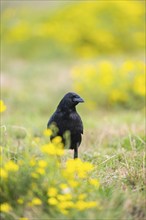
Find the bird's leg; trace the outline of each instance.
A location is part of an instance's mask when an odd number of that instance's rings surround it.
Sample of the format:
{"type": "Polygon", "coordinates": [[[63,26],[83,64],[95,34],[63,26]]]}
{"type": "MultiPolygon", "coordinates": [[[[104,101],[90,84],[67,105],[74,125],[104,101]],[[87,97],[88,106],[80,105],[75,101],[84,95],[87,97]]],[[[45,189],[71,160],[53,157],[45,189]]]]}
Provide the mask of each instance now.
{"type": "Polygon", "coordinates": [[[74,159],[78,158],[78,147],[77,147],[75,148],[74,149],[74,159]]]}

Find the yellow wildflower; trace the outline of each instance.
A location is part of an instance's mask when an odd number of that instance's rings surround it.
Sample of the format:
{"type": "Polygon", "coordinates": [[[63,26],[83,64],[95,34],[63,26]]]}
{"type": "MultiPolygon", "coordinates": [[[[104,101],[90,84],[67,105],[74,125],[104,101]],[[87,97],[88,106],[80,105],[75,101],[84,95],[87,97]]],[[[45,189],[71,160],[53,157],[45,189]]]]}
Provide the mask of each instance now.
{"type": "Polygon", "coordinates": [[[112,84],[113,80],[113,73],[114,69],[113,68],[113,64],[109,62],[105,61],[104,61],[100,63],[99,66],[99,72],[103,75],[99,78],[100,82],[100,86],[101,85],[105,87],[108,87],[112,84]]]}
{"type": "Polygon", "coordinates": [[[12,209],[12,207],[7,203],[3,203],[1,204],[0,205],[0,212],[4,212],[7,213],[11,211],[12,209]]]}
{"type": "Polygon", "coordinates": [[[83,164],[83,169],[88,172],[92,170],[94,169],[92,168],[94,168],[92,164],[88,162],[82,162],[83,164]]]}
{"type": "Polygon", "coordinates": [[[87,173],[83,170],[78,170],[78,177],[81,178],[85,178],[87,175],[87,173]]]}
{"type": "Polygon", "coordinates": [[[38,173],[41,175],[44,175],[45,174],[45,170],[42,168],[37,168],[36,171],[38,173]]]}
{"type": "Polygon", "coordinates": [[[125,92],[121,92],[121,91],[117,89],[113,89],[113,91],[112,89],[109,95],[109,100],[112,102],[122,101],[126,101],[128,97],[126,93],[125,92]]]}
{"type": "Polygon", "coordinates": [[[134,65],[135,63],[133,61],[129,60],[127,61],[125,61],[122,66],[123,73],[127,73],[128,71],[128,73],[134,70],[135,66],[134,65]]]}
{"type": "Polygon", "coordinates": [[[97,205],[99,204],[95,201],[91,201],[87,202],[87,208],[91,208],[99,206],[97,205]]]}
{"type": "Polygon", "coordinates": [[[70,209],[68,208],[73,208],[74,207],[74,203],[71,201],[62,201],[62,202],[58,204],[58,208],[61,210],[70,209]]]}
{"type": "Polygon", "coordinates": [[[18,171],[19,167],[17,164],[10,160],[10,161],[7,162],[4,167],[7,171],[11,171],[14,172],[18,171]]]}
{"type": "Polygon", "coordinates": [[[78,198],[79,200],[83,200],[88,196],[84,193],[83,193],[79,195],[78,198]]]}
{"type": "Polygon", "coordinates": [[[3,179],[7,179],[8,175],[7,171],[5,169],[1,168],[0,169],[0,177],[3,179]]]}
{"type": "Polygon", "coordinates": [[[17,201],[18,204],[23,204],[24,202],[25,201],[21,198],[18,198],[17,201]]]}
{"type": "Polygon", "coordinates": [[[66,167],[63,172],[63,175],[67,178],[74,178],[74,174],[75,176],[77,173],[78,177],[83,178],[85,178],[88,172],[92,170],[93,169],[93,165],[91,163],[87,162],[83,162],[79,159],[73,160],[74,159],[69,159],[66,163],[66,167]]]}
{"type": "Polygon", "coordinates": [[[29,219],[25,217],[21,217],[21,218],[18,219],[20,220],[29,220],[29,219]]]}
{"type": "Polygon", "coordinates": [[[48,129],[44,130],[44,134],[43,132],[44,136],[51,136],[52,134],[52,130],[51,129],[48,129]]]}
{"type": "Polygon", "coordinates": [[[6,109],[7,108],[3,101],[4,100],[0,100],[0,112],[4,112],[6,109]]]}
{"type": "Polygon", "coordinates": [[[33,172],[32,171],[31,175],[33,178],[38,179],[39,177],[39,175],[37,173],[33,172]]]}
{"type": "Polygon", "coordinates": [[[78,200],[75,204],[75,208],[81,211],[87,208],[87,203],[86,202],[82,200],[78,200]]]}
{"type": "Polygon", "coordinates": [[[78,186],[79,184],[77,181],[73,180],[69,180],[68,182],[70,186],[74,188],[78,186]]]}
{"type": "Polygon", "coordinates": [[[57,195],[58,191],[55,187],[50,187],[48,190],[47,194],[49,197],[53,197],[57,195]]]}
{"type": "Polygon", "coordinates": [[[56,155],[60,156],[64,154],[64,149],[60,147],[62,147],[62,145],[56,146],[54,145],[56,144],[50,143],[48,144],[43,145],[41,149],[43,153],[46,153],[50,155],[56,155]]]}
{"type": "Polygon", "coordinates": [[[56,136],[58,137],[53,138],[52,142],[55,144],[58,144],[62,142],[62,138],[60,136],[56,136]]]}
{"type": "Polygon", "coordinates": [[[58,200],[55,198],[53,197],[48,199],[48,203],[51,205],[57,205],[58,204],[58,200]]]}
{"type": "Polygon", "coordinates": [[[62,201],[71,200],[72,198],[72,194],[68,193],[66,194],[59,194],[58,193],[57,198],[62,201]]]}
{"type": "Polygon", "coordinates": [[[62,201],[66,201],[66,196],[61,194],[58,194],[57,197],[58,200],[62,201]]]}
{"type": "Polygon", "coordinates": [[[50,155],[55,155],[56,154],[56,150],[54,145],[51,143],[43,145],[41,149],[43,153],[46,153],[50,155]]]}
{"type": "Polygon", "coordinates": [[[60,183],[60,188],[63,189],[69,188],[68,187],[68,185],[64,183],[62,183],[61,185],[60,183]]]}
{"type": "Polygon", "coordinates": [[[33,159],[31,159],[29,163],[31,165],[29,166],[33,166],[32,167],[36,165],[36,161],[33,157],[33,159]]]}
{"type": "Polygon", "coordinates": [[[39,198],[35,197],[36,198],[33,198],[31,202],[33,206],[34,205],[41,205],[42,203],[42,202],[39,198]]]}
{"type": "Polygon", "coordinates": [[[90,184],[98,188],[100,184],[98,180],[94,179],[90,179],[89,182],[90,184]]]}
{"type": "Polygon", "coordinates": [[[60,156],[64,155],[64,149],[57,149],[56,153],[59,157],[60,156]]]}
{"type": "Polygon", "coordinates": [[[45,168],[47,166],[47,162],[43,160],[39,160],[41,161],[38,161],[38,166],[42,168],[45,168]]]}
{"type": "Polygon", "coordinates": [[[72,198],[72,194],[70,193],[68,193],[64,195],[66,199],[67,200],[71,200],[72,198]]]}
{"type": "Polygon", "coordinates": [[[146,94],[145,78],[145,74],[143,73],[144,74],[140,74],[136,76],[133,84],[133,89],[135,93],[141,96],[145,96],[146,94]]]}

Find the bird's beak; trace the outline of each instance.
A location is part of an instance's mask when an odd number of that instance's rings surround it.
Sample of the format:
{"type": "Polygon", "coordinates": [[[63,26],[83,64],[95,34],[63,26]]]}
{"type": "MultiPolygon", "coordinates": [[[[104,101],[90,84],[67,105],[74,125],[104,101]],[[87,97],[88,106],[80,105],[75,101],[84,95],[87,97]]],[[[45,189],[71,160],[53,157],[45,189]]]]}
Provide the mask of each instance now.
{"type": "Polygon", "coordinates": [[[84,101],[81,97],[77,97],[73,99],[74,101],[79,103],[83,103],[84,101]]]}

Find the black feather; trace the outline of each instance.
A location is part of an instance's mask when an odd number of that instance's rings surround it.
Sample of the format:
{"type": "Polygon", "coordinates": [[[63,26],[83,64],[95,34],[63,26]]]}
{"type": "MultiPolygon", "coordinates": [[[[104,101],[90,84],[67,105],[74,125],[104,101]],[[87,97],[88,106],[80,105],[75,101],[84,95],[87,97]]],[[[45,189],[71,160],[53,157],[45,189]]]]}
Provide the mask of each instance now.
{"type": "Polygon", "coordinates": [[[47,125],[47,128],[51,128],[52,124],[53,125],[57,126],[58,130],[55,132],[53,134],[51,138],[51,139],[58,135],[59,136],[61,136],[64,143],[65,147],[68,147],[70,149],[74,149],[74,158],[77,158],[78,156],[78,148],[80,144],[82,139],[83,129],[83,124],[81,119],[79,115],[76,110],[76,105],[81,102],[85,102],[84,101],[80,96],[75,93],[70,93],[72,92],[68,93],[67,93],[60,102],[56,110],[52,116],[51,117],[47,125]],[[70,140],[68,141],[66,137],[66,136],[70,136],[70,140]]]}

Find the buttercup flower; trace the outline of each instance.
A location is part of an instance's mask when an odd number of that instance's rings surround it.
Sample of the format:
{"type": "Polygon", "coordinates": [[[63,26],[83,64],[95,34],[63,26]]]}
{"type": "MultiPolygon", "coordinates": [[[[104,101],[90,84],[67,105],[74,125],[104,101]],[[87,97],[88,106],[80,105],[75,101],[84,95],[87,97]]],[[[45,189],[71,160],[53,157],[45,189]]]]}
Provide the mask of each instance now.
{"type": "Polygon", "coordinates": [[[5,170],[13,172],[15,172],[19,170],[19,166],[17,164],[10,160],[10,161],[7,162],[4,167],[5,169],[5,170]]]}
{"type": "Polygon", "coordinates": [[[7,213],[11,211],[12,209],[12,207],[7,203],[3,203],[1,204],[0,205],[0,212],[4,212],[7,213]]]}
{"type": "Polygon", "coordinates": [[[7,108],[3,101],[4,100],[0,100],[0,112],[4,112],[7,108]]]}
{"type": "Polygon", "coordinates": [[[57,195],[58,191],[55,187],[50,187],[48,190],[47,195],[51,197],[53,197],[57,195]]]}

